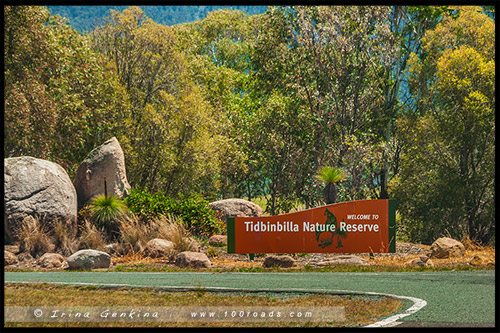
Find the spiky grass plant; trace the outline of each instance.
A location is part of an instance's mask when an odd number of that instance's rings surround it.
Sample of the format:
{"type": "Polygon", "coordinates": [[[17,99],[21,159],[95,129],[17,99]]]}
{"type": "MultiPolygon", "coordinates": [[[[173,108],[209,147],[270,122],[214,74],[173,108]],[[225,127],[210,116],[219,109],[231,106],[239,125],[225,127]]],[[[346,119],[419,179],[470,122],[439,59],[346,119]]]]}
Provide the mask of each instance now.
{"type": "Polygon", "coordinates": [[[91,202],[91,221],[96,224],[97,227],[102,228],[107,232],[108,236],[112,239],[116,238],[117,233],[119,232],[120,220],[126,216],[127,212],[127,207],[125,203],[114,195],[107,196],[105,195],[97,195],[91,202]]]}
{"type": "Polygon", "coordinates": [[[324,166],[320,168],[319,172],[317,173],[316,178],[325,184],[325,187],[323,191],[323,196],[326,204],[332,204],[336,202],[337,196],[337,192],[336,183],[337,183],[345,179],[345,173],[341,168],[324,166]]]}

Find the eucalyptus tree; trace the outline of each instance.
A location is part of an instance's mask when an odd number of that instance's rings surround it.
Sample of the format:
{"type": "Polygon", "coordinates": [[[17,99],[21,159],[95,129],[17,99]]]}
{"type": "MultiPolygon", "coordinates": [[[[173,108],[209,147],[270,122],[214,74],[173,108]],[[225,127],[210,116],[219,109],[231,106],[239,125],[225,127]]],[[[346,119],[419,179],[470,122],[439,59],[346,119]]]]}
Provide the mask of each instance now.
{"type": "Polygon", "coordinates": [[[5,100],[4,135],[4,153],[6,157],[12,156],[29,155],[54,161],[62,165],[72,177],[78,165],[92,148],[108,139],[111,133],[111,128],[118,110],[122,108],[126,97],[120,89],[113,74],[106,66],[99,54],[91,50],[88,40],[70,27],[67,21],[59,16],[53,16],[44,6],[4,6],[4,23],[4,96],[5,100]]]}
{"type": "Polygon", "coordinates": [[[398,199],[403,225],[413,239],[430,241],[442,234],[449,234],[456,238],[467,237],[488,243],[494,233],[495,193],[494,189],[495,175],[494,151],[495,143],[495,22],[484,13],[481,7],[456,7],[457,12],[444,13],[442,21],[433,29],[427,31],[422,41],[424,58],[412,53],[410,60],[410,89],[415,98],[415,109],[398,123],[400,138],[405,145],[402,155],[401,173],[394,183],[393,195],[398,199]]]}
{"type": "Polygon", "coordinates": [[[114,68],[130,100],[130,107],[123,116],[122,127],[118,129],[126,157],[127,169],[132,184],[153,191],[161,191],[170,195],[204,190],[212,192],[217,190],[217,175],[221,169],[219,155],[226,142],[218,134],[217,123],[212,116],[212,107],[190,77],[185,57],[179,48],[177,36],[171,27],[158,24],[148,18],[139,7],[131,7],[121,12],[111,11],[111,15],[105,24],[96,28],[91,35],[93,47],[107,57],[110,67],[114,68]]]}

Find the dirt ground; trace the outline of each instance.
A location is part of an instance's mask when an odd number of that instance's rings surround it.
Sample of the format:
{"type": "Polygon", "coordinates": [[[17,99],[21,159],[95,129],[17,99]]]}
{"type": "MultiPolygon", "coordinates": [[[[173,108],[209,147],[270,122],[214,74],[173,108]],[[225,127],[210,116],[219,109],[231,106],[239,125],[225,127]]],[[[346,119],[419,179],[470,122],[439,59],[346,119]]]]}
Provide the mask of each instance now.
{"type": "MultiPolygon", "coordinates": [[[[355,256],[366,260],[368,266],[384,266],[394,268],[402,268],[408,266],[411,260],[429,255],[430,246],[403,242],[396,242],[396,253],[376,253],[372,256],[368,254],[313,253],[309,254],[289,254],[295,261],[295,265],[290,270],[319,267],[322,262],[343,256],[355,256]]],[[[495,269],[495,249],[491,247],[481,247],[465,243],[466,251],[464,256],[441,259],[431,258],[431,265],[435,268],[452,268],[456,266],[466,266],[495,269]]],[[[228,254],[224,247],[212,247],[211,252],[206,245],[201,250],[206,253],[210,253],[209,258],[212,264],[212,268],[227,270],[237,270],[243,268],[261,268],[266,254],[256,254],[252,261],[247,254],[228,254]]],[[[112,256],[111,270],[118,265],[129,266],[144,264],[152,264],[156,266],[168,265],[170,267],[175,268],[172,261],[166,258],[151,258],[139,253],[130,253],[123,256],[112,256]]],[[[5,266],[5,271],[20,270],[38,270],[42,271],[53,270],[62,270],[66,267],[50,268],[44,268],[37,265],[36,260],[28,257],[13,265],[5,266]]],[[[5,246],[5,250],[14,252],[19,258],[23,258],[23,254],[15,253],[16,247],[5,246]]]]}
{"type": "MultiPolygon", "coordinates": [[[[372,258],[369,254],[342,254],[338,253],[324,254],[320,253],[308,254],[290,254],[295,259],[296,264],[293,268],[300,269],[306,266],[315,267],[320,262],[330,260],[340,256],[356,256],[366,260],[371,265],[384,266],[403,267],[408,266],[408,262],[413,259],[428,255],[430,246],[401,242],[396,244],[396,253],[375,253],[372,258]]],[[[456,265],[495,268],[495,249],[491,247],[477,247],[467,248],[464,257],[455,257],[443,259],[431,258],[433,266],[437,268],[442,267],[452,267],[456,265]]],[[[211,260],[213,266],[224,266],[229,268],[252,267],[262,267],[265,255],[259,256],[257,254],[252,262],[247,255],[221,254],[211,260]]]]}

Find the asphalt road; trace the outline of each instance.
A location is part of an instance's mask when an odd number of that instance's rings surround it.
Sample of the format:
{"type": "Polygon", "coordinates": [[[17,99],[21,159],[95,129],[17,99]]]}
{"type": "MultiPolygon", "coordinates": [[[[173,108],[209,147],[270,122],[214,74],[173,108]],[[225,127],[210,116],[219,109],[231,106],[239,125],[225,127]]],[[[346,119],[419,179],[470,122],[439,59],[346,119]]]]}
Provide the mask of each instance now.
{"type": "MultiPolygon", "coordinates": [[[[466,326],[495,326],[495,271],[441,271],[439,272],[386,272],[370,273],[316,272],[278,273],[232,273],[189,272],[148,273],[142,272],[5,272],[5,282],[40,282],[104,286],[150,287],[168,289],[192,288],[250,290],[313,292],[381,293],[413,298],[424,301],[410,314],[398,319],[402,326],[412,327],[431,326],[466,326]]],[[[414,305],[414,302],[406,300],[403,312],[414,305]]]]}

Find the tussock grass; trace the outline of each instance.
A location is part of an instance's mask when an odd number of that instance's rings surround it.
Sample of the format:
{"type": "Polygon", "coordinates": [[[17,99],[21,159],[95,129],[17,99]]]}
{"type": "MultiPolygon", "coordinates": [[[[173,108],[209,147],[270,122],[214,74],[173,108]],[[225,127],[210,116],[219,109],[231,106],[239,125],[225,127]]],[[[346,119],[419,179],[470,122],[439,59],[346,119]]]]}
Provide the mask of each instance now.
{"type": "Polygon", "coordinates": [[[31,216],[27,216],[21,221],[21,226],[19,232],[20,245],[19,246],[21,252],[26,252],[35,258],[39,257],[50,250],[54,246],[48,234],[48,230],[41,225],[39,218],[31,216]]]}
{"type": "Polygon", "coordinates": [[[55,247],[56,251],[65,256],[68,256],[74,253],[78,248],[80,242],[76,236],[76,230],[72,225],[65,222],[61,220],[57,220],[54,226],[53,236],[53,240],[55,247]]]}
{"type": "Polygon", "coordinates": [[[156,218],[145,222],[134,216],[130,216],[122,220],[120,228],[120,237],[119,241],[122,248],[127,252],[131,252],[137,255],[144,251],[146,244],[151,240],[155,238],[159,238],[171,241],[174,245],[175,250],[172,256],[179,252],[193,250],[195,244],[187,237],[188,233],[180,218],[169,215],[156,218]]]}
{"type": "Polygon", "coordinates": [[[104,231],[99,229],[89,221],[84,221],[83,228],[79,237],[79,249],[93,249],[103,251],[105,248],[107,241],[104,235],[105,233],[104,231]]]}

